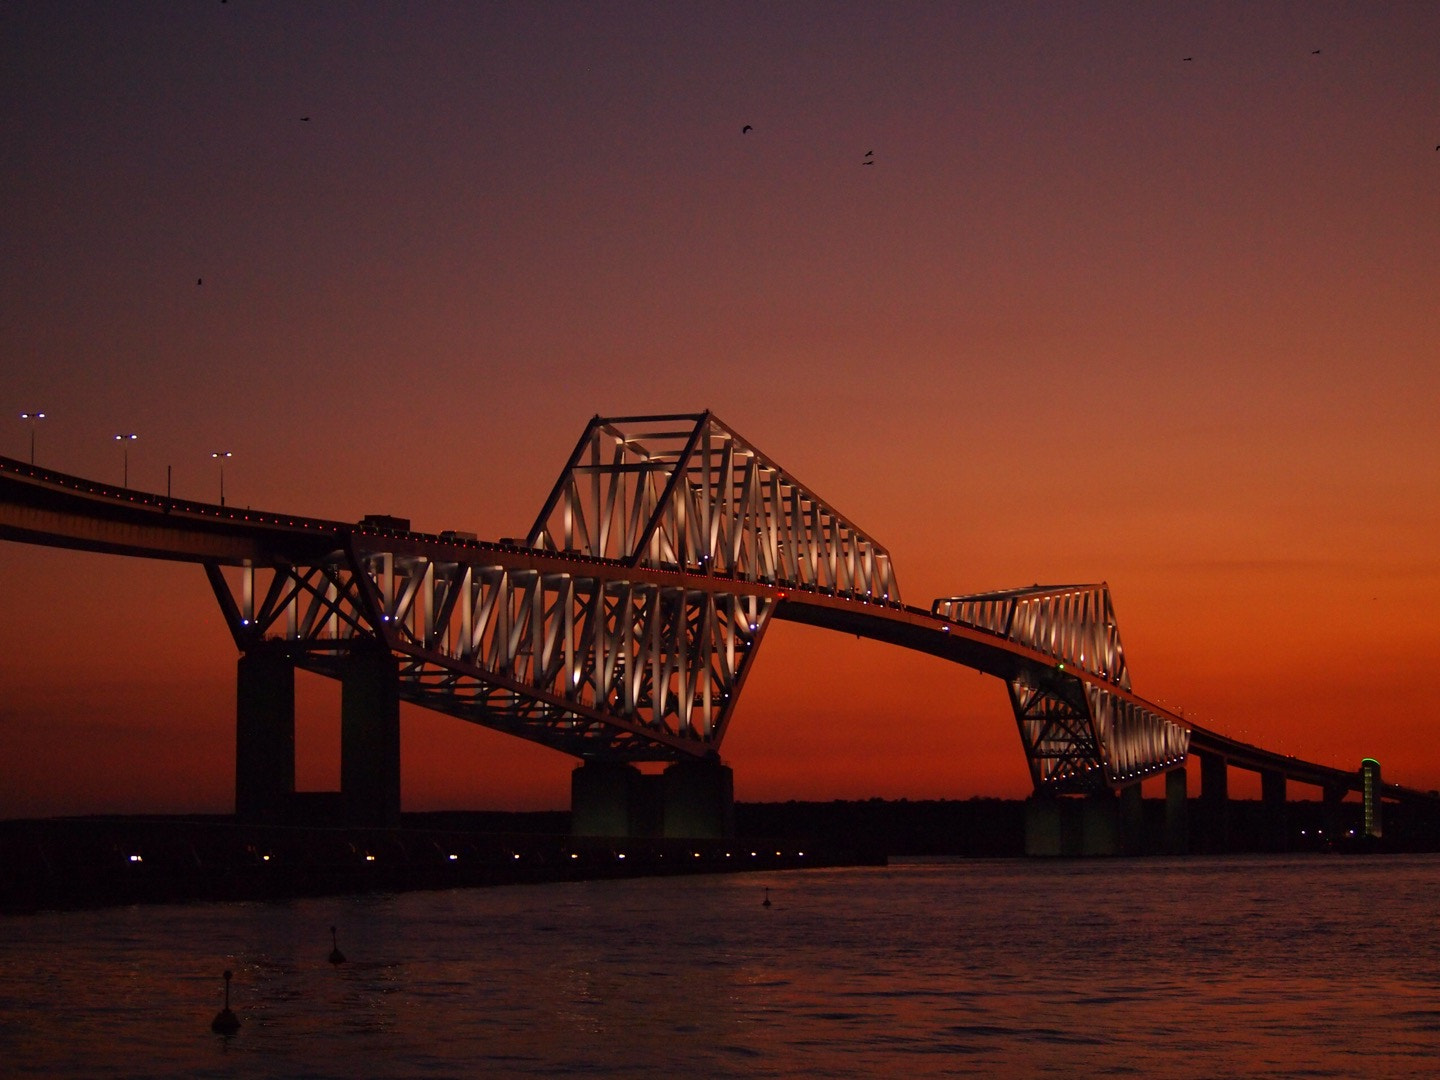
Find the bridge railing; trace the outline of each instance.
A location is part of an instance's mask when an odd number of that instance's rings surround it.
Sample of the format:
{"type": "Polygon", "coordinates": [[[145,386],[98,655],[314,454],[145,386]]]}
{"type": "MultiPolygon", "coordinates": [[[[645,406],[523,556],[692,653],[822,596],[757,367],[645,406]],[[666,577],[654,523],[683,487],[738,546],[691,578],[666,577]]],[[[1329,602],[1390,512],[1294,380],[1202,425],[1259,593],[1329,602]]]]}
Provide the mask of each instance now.
{"type": "Polygon", "coordinates": [[[532,548],[623,560],[638,565],[735,578],[893,604],[901,600],[888,552],[710,413],[591,419],[526,540],[532,548]]]}

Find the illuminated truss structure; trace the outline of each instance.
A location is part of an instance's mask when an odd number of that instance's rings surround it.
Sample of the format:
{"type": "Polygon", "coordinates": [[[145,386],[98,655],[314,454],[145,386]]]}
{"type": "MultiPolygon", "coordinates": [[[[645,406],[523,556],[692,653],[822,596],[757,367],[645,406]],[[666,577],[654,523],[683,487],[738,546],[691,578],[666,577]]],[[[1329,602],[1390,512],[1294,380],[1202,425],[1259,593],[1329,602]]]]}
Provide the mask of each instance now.
{"type": "Polygon", "coordinates": [[[277,638],[287,643],[297,666],[338,676],[340,659],[359,641],[379,638],[399,660],[402,699],[595,760],[673,760],[716,756],[752,656],[770,619],[780,586],[884,603],[899,603],[888,554],[707,412],[686,416],[592,420],[524,546],[482,543],[452,536],[431,537],[362,524],[344,532],[344,545],[318,561],[206,569],[242,651],[277,638]]]}
{"type": "Polygon", "coordinates": [[[792,587],[843,597],[899,604],[900,598],[888,552],[783,471],[710,413],[591,419],[527,540],[532,548],[624,561],[629,564],[792,587]]]}
{"type": "MultiPolygon", "coordinates": [[[[366,670],[353,653],[395,662],[401,698],[589,759],[674,761],[715,758],[753,658],[771,618],[781,617],[918,649],[1005,680],[1037,792],[1083,792],[1122,787],[1182,765],[1187,753],[1336,791],[1358,790],[1358,775],[1240,742],[1185,721],[1135,697],[1106,585],[1036,587],[938,599],[929,611],[901,606],[888,553],[710,414],[592,419],[525,542],[484,543],[464,534],[420,535],[399,519],[367,518],[360,525],[186,500],[106,485],[0,456],[0,540],[203,564],[240,651],[276,654],[295,666],[344,680],[366,670]]],[[[1429,800],[1433,795],[1384,784],[1385,797],[1429,800]]]]}
{"type": "Polygon", "coordinates": [[[1129,691],[1130,681],[1107,583],[1092,585],[1040,586],[939,599],[931,607],[938,617],[992,633],[1055,658],[1062,670],[1067,664],[1106,679],[1129,691]]]}
{"type": "Polygon", "coordinates": [[[1189,730],[1124,695],[1107,690],[1105,682],[1126,693],[1132,688],[1107,584],[1094,585],[1040,586],[935,600],[932,609],[938,617],[1004,638],[1052,658],[1053,666],[1023,668],[1006,683],[1036,791],[1081,792],[1126,785],[1181,764],[1188,752],[1189,730]],[[1073,674],[1076,669],[1096,678],[1083,680],[1073,674]]]}
{"type": "Polygon", "coordinates": [[[465,541],[431,542],[357,529],[331,558],[307,565],[248,566],[228,573],[209,565],[209,576],[242,650],[279,637],[298,666],[338,678],[341,660],[357,643],[379,638],[398,659],[402,699],[587,758],[601,760],[676,760],[714,755],[774,600],[749,592],[697,590],[677,581],[637,580],[616,566],[596,566],[588,572],[562,560],[539,560],[521,549],[465,541]]]}

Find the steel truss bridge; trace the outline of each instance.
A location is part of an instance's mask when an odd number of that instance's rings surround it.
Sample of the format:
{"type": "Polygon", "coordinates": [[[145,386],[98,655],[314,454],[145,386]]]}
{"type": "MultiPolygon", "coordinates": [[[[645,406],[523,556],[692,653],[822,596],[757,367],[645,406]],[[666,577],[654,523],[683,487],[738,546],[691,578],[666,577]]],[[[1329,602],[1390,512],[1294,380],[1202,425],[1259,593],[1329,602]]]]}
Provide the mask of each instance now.
{"type": "MultiPolygon", "coordinates": [[[[339,678],[348,659],[366,649],[387,653],[397,666],[399,699],[554,748],[590,763],[716,761],[757,649],[774,619],[800,622],[918,650],[999,678],[1005,684],[1036,793],[1058,795],[1128,789],[1149,776],[1181,770],[1191,753],[1259,772],[1340,792],[1361,789],[1360,774],[1280,755],[1198,726],[1134,693],[1108,588],[1104,583],[1039,586],[940,598],[921,608],[904,603],[889,551],[717,417],[703,414],[594,418],[588,423],[526,538],[491,542],[456,532],[416,533],[401,519],[371,516],[355,523],[214,505],[114,487],[0,457],[0,539],[202,564],[240,653],[279,649],[295,667],[339,678]]],[[[1421,793],[1385,784],[1387,798],[1421,797],[1421,793]]]]}

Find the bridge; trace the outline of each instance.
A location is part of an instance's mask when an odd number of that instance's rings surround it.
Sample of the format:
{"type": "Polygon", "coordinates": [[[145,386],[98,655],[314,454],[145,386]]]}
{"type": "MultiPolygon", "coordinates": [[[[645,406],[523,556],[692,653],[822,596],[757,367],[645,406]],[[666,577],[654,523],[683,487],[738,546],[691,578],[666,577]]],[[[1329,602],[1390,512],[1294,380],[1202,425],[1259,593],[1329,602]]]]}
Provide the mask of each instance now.
{"type": "Polygon", "coordinates": [[[1259,772],[1270,828],[1282,845],[1287,783],[1317,786],[1332,805],[1359,791],[1372,831],[1379,835],[1382,804],[1433,804],[1434,795],[1380,782],[1375,763],[1344,770],[1277,754],[1198,726],[1134,693],[1108,588],[1104,583],[1051,585],[939,598],[923,608],[904,603],[888,551],[713,414],[592,418],[580,437],[527,537],[490,541],[459,532],[418,533],[403,519],[381,515],[345,522],[204,503],[115,487],[0,457],[0,540],[201,564],[238,649],[235,812],[241,821],[279,823],[294,816],[294,676],[298,668],[341,683],[341,814],[353,824],[392,826],[400,820],[399,705],[407,702],[550,747],[580,760],[572,776],[572,828],[580,835],[724,836],[733,826],[733,778],[719,751],[754,657],[773,620],[800,622],[917,650],[998,678],[1004,683],[1034,787],[1028,845],[1037,853],[1119,850],[1141,809],[1140,782],[1166,775],[1166,833],[1175,851],[1188,844],[1186,762],[1199,758],[1204,817],[1223,834],[1229,767],[1259,772]],[[642,772],[637,763],[664,763],[663,773],[642,772]]]}

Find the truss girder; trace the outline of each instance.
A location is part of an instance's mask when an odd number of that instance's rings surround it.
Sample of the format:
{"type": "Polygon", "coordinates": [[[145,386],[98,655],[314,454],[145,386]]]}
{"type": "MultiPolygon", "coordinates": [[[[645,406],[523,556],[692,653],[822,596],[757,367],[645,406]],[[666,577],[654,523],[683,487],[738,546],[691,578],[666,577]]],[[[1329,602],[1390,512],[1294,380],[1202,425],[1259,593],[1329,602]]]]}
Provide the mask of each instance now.
{"type": "Polygon", "coordinates": [[[594,418],[580,439],[526,541],[531,548],[630,562],[635,565],[684,571],[898,604],[900,597],[888,552],[708,412],[675,416],[594,418]]]}
{"type": "Polygon", "coordinates": [[[1087,684],[1086,692],[1094,729],[1101,748],[1108,782],[1113,786],[1124,785],[1176,766],[1184,761],[1189,749],[1189,729],[1133,701],[1119,697],[1096,685],[1087,684]]]}
{"type": "Polygon", "coordinates": [[[353,536],[347,549],[316,565],[248,564],[229,573],[211,565],[206,568],[241,649],[275,639],[289,643],[299,665],[326,675],[338,674],[336,659],[362,639],[382,640],[399,659],[402,698],[584,757],[630,760],[669,760],[716,755],[750,660],[772,613],[774,600],[751,592],[627,580],[475,561],[471,563],[359,548],[353,536]]]}
{"type": "Polygon", "coordinates": [[[1099,686],[1058,672],[1029,671],[1007,681],[1010,697],[1035,789],[1060,793],[1085,792],[1127,785],[1182,764],[1188,751],[1189,730],[1165,717],[1099,686]]]}
{"type": "Polygon", "coordinates": [[[1059,677],[1038,679],[1031,673],[1022,673],[1006,683],[1035,790],[1061,793],[1098,791],[1105,786],[1105,769],[1101,747],[1091,720],[1089,704],[1078,679],[1059,677]]]}
{"type": "Polygon", "coordinates": [[[1107,583],[1089,585],[1047,586],[937,599],[932,606],[933,613],[944,619],[997,635],[1055,658],[1060,664],[1071,665],[1129,691],[1132,687],[1107,583]]]}

